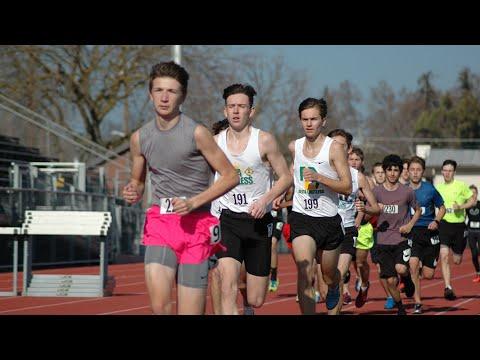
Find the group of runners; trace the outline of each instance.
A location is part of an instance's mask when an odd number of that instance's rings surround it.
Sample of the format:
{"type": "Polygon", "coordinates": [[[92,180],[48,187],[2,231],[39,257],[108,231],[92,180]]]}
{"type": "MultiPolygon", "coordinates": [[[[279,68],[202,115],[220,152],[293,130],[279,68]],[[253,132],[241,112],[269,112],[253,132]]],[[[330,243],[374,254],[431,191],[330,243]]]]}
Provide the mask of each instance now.
{"type": "Polygon", "coordinates": [[[323,299],[329,314],[341,314],[342,305],[352,301],[348,284],[352,272],[357,276],[355,306],[360,308],[367,302],[370,283],[369,252],[378,272],[386,297],[385,309],[396,309],[399,315],[405,315],[401,292],[415,300],[414,314],[422,313],[421,281],[432,278],[439,258],[445,284],[444,297],[450,300],[456,299],[451,282],[449,254],[452,250],[454,264],[460,264],[468,237],[476,272],[475,282],[480,282],[478,255],[480,220],[476,189],[454,179],[457,163],[447,159],[441,167],[445,182],[436,187],[422,179],[426,163],[418,156],[404,161],[397,155],[389,155],[374,165],[370,176],[364,173],[364,155],[360,148],[352,146],[353,136],[342,128],[325,133],[328,106],[323,99],[307,98],[299,104],[298,113],[304,136],[289,143],[292,162],[289,167],[274,135],[253,126],[256,91],[251,85],[233,84],[223,89],[224,119],[210,129],[185,115],[180,108],[187,96],[189,75],[183,67],[171,61],[154,65],[150,74],[149,91],[156,117],[131,135],[130,148],[133,160],[131,179],[123,190],[124,199],[131,204],[143,198],[148,168],[154,202],[146,212],[143,243],[145,247],[145,278],[153,314],[172,314],[173,284],[177,284],[176,296],[177,314],[205,314],[209,279],[214,314],[250,314],[263,305],[268,291],[277,291],[279,286],[277,248],[282,236],[288,243],[297,268],[297,294],[301,314],[315,314],[316,303],[323,299]],[[243,296],[243,311],[237,307],[238,291],[243,296]],[[468,230],[464,222],[467,208],[468,230]]]}

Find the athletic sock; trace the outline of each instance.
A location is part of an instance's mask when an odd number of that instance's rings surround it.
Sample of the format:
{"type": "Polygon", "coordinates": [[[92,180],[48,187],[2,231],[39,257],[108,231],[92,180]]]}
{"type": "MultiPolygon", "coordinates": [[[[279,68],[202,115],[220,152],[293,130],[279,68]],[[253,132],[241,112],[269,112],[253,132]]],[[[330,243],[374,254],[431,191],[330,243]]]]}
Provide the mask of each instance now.
{"type": "Polygon", "coordinates": [[[271,273],[270,280],[275,281],[276,281],[277,277],[277,268],[271,268],[271,273]]]}

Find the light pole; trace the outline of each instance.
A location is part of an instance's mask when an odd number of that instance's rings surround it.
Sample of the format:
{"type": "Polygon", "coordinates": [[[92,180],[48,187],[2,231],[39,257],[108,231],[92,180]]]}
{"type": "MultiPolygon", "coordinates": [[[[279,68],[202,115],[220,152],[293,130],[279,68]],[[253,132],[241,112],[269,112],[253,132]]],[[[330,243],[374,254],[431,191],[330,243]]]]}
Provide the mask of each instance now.
{"type": "Polygon", "coordinates": [[[181,45],[172,45],[172,55],[173,61],[179,65],[181,65],[181,45]]]}

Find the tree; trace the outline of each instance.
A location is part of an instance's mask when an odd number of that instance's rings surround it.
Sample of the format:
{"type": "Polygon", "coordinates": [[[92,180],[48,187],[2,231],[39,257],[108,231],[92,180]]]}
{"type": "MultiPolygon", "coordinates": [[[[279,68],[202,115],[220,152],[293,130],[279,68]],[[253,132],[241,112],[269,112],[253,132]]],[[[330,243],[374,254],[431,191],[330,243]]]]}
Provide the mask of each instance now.
{"type": "Polygon", "coordinates": [[[432,84],[433,74],[431,71],[422,74],[417,81],[419,87],[419,93],[423,101],[425,109],[431,109],[437,105],[437,97],[436,92],[432,84]]]}

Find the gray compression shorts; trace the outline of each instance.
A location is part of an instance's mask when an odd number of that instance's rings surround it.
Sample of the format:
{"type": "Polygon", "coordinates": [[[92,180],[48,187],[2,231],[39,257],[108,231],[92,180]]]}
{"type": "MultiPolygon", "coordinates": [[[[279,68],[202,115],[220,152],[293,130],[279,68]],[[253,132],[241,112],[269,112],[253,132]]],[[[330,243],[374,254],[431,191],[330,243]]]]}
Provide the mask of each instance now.
{"type": "Polygon", "coordinates": [[[170,248],[166,246],[146,246],[145,259],[145,265],[152,263],[157,263],[171,268],[177,270],[177,284],[187,287],[203,289],[207,289],[208,283],[209,260],[208,259],[199,264],[177,264],[177,258],[174,251],[170,248]]]}

